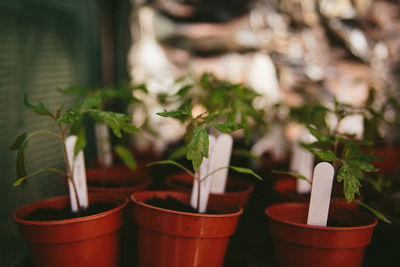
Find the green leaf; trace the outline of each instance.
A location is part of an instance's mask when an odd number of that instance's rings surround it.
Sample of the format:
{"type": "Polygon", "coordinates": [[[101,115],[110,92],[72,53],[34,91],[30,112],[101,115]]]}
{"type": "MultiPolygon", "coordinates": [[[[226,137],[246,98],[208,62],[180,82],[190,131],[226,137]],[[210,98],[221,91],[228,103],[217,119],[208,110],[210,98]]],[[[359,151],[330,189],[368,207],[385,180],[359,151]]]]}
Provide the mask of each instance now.
{"type": "Polygon", "coordinates": [[[136,167],[136,162],[134,157],[131,151],[121,145],[117,145],[114,149],[116,153],[123,161],[126,166],[133,170],[135,170],[137,166],[136,167]]]}
{"type": "Polygon", "coordinates": [[[55,172],[60,174],[64,176],[67,176],[67,174],[57,169],[53,168],[46,168],[44,169],[40,169],[30,174],[19,178],[13,185],[13,186],[17,186],[21,184],[21,183],[25,184],[27,181],[27,179],[40,173],[47,171],[55,172]]]}
{"type": "Polygon", "coordinates": [[[282,171],[274,170],[271,172],[278,174],[288,175],[294,177],[294,178],[306,181],[311,184],[311,181],[304,176],[300,174],[294,172],[286,171],[282,171]]]}
{"type": "Polygon", "coordinates": [[[62,103],[58,109],[57,108],[56,115],[57,120],[61,115],[62,112],[64,108],[64,106],[62,103]]]}
{"type": "Polygon", "coordinates": [[[371,164],[370,163],[357,160],[347,160],[348,163],[352,166],[354,166],[362,171],[369,172],[376,172],[380,170],[376,168],[371,164]]]}
{"type": "Polygon", "coordinates": [[[190,116],[189,115],[186,110],[169,111],[163,110],[165,111],[156,113],[158,115],[164,117],[183,118],[182,117],[190,116]]]}
{"type": "Polygon", "coordinates": [[[225,133],[230,133],[239,129],[240,129],[244,128],[243,124],[235,122],[225,122],[227,123],[217,124],[212,125],[219,131],[225,133]]]}
{"type": "Polygon", "coordinates": [[[104,123],[111,128],[114,134],[118,137],[122,137],[121,132],[122,131],[129,133],[134,133],[138,132],[138,129],[131,123],[132,117],[128,115],[120,113],[110,112],[111,111],[95,110],[91,110],[89,113],[96,121],[100,123],[104,123]]]}
{"type": "Polygon", "coordinates": [[[66,110],[66,112],[61,115],[57,120],[57,124],[64,123],[68,124],[69,123],[73,123],[81,120],[82,114],[80,111],[72,108],[70,108],[66,110]]]}
{"type": "Polygon", "coordinates": [[[323,161],[332,162],[338,160],[339,160],[334,153],[330,150],[326,150],[308,149],[306,146],[305,148],[314,154],[320,159],[323,161]]]}
{"type": "Polygon", "coordinates": [[[357,175],[357,171],[352,168],[348,163],[344,162],[342,167],[339,169],[337,177],[337,181],[340,182],[344,181],[343,182],[344,187],[343,192],[348,203],[355,199],[355,196],[360,194],[359,189],[361,186],[361,184],[357,175]]]}
{"type": "Polygon", "coordinates": [[[81,120],[82,116],[85,112],[87,112],[93,108],[97,107],[101,104],[102,100],[102,98],[100,92],[98,92],[95,94],[87,98],[80,100],[77,105],[66,110],[66,112],[60,116],[57,121],[58,124],[63,123],[73,123],[77,121],[81,120]]]}
{"type": "Polygon", "coordinates": [[[195,178],[195,174],[179,163],[173,160],[161,160],[163,161],[158,161],[147,164],[147,166],[162,165],[174,165],[180,168],[190,175],[194,178],[195,178]]]}
{"type": "Polygon", "coordinates": [[[90,90],[90,89],[86,87],[76,86],[72,86],[62,89],[58,88],[57,90],[62,93],[65,94],[83,95],[85,95],[89,94],[90,90]]]}
{"type": "Polygon", "coordinates": [[[181,88],[180,88],[176,94],[176,95],[183,96],[192,88],[193,88],[193,85],[189,84],[190,85],[186,85],[181,88]]]}
{"type": "Polygon", "coordinates": [[[204,157],[208,158],[209,142],[208,134],[207,132],[206,125],[202,125],[195,129],[192,137],[187,147],[187,152],[186,156],[188,160],[192,160],[192,164],[195,171],[199,169],[204,157]]]}
{"type": "Polygon", "coordinates": [[[87,143],[86,141],[86,137],[84,129],[82,128],[77,136],[77,139],[74,148],[74,157],[76,157],[80,151],[82,151],[85,147],[87,143]]]}
{"type": "Polygon", "coordinates": [[[330,137],[329,135],[326,135],[321,132],[317,129],[309,125],[306,125],[306,126],[309,131],[318,141],[331,143],[333,146],[334,142],[330,137]]]}
{"type": "Polygon", "coordinates": [[[263,180],[262,177],[261,177],[252,170],[247,168],[240,167],[234,166],[229,166],[230,169],[232,169],[237,172],[245,174],[249,174],[253,176],[262,181],[263,180]]]}
{"type": "Polygon", "coordinates": [[[361,201],[357,200],[353,200],[361,206],[365,208],[375,215],[377,218],[389,224],[393,223],[391,222],[385,215],[369,206],[361,201]]]}
{"type": "Polygon", "coordinates": [[[9,148],[9,149],[14,150],[18,150],[22,144],[28,136],[29,134],[26,132],[24,132],[24,133],[18,136],[14,142],[9,148]]]}
{"type": "Polygon", "coordinates": [[[40,101],[38,105],[34,105],[30,103],[28,99],[27,94],[24,94],[24,102],[25,106],[34,112],[40,115],[51,116],[52,116],[52,114],[40,101]]]}
{"type": "Polygon", "coordinates": [[[177,159],[182,158],[186,155],[187,151],[187,150],[186,146],[181,146],[176,149],[169,155],[168,159],[173,160],[177,159]]]}

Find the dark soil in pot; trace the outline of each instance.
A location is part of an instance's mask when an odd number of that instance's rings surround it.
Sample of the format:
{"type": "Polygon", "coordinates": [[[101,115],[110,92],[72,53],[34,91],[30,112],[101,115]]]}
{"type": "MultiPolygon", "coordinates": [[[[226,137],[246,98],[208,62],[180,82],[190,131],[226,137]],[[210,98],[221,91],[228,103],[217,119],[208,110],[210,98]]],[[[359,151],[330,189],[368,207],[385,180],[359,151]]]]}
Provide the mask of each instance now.
{"type": "Polygon", "coordinates": [[[51,208],[38,208],[32,212],[27,215],[24,219],[26,220],[39,221],[43,221],[62,220],[83,217],[93,215],[113,209],[118,206],[114,203],[100,202],[96,202],[90,204],[86,209],[77,213],[72,212],[71,207],[68,205],[61,209],[51,208]]]}

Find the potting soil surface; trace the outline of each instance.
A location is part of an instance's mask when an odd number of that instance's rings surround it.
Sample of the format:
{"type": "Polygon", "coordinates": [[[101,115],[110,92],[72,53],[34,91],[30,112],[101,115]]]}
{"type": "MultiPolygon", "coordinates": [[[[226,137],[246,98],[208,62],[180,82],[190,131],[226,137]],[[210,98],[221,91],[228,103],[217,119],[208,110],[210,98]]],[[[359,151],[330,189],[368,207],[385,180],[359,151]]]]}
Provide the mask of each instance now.
{"type": "Polygon", "coordinates": [[[39,208],[35,210],[29,214],[24,218],[25,220],[40,221],[60,220],[69,219],[88,216],[93,215],[113,209],[117,206],[115,203],[100,202],[96,202],[89,205],[88,208],[78,213],[74,213],[69,205],[61,209],[51,208],[39,208]]]}

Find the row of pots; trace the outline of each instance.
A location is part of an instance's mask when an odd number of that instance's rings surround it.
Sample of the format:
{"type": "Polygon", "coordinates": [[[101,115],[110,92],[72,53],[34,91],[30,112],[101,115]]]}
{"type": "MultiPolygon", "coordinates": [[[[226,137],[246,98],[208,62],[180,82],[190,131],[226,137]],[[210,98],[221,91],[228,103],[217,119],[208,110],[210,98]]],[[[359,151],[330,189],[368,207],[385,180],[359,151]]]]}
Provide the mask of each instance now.
{"type": "MultiPolygon", "coordinates": [[[[46,207],[61,208],[66,206],[68,201],[65,196],[34,203],[21,208],[13,215],[19,226],[21,236],[28,242],[35,266],[119,266],[120,230],[123,225],[134,226],[127,218],[133,218],[138,228],[138,266],[222,266],[230,235],[234,234],[239,217],[247,203],[253,188],[250,183],[236,179],[229,179],[230,183],[239,190],[222,194],[210,195],[209,208],[218,214],[203,214],[174,211],[155,207],[144,202],[154,197],[163,198],[170,196],[188,204],[191,195],[187,192],[165,191],[144,191],[133,193],[123,192],[125,196],[114,194],[90,193],[90,202],[103,201],[115,203],[116,207],[108,211],[85,217],[54,221],[30,221],[23,218],[38,207],[46,207]],[[129,208],[128,194],[133,205],[129,208]]],[[[371,241],[373,229],[377,222],[371,215],[347,207],[331,205],[330,217],[344,226],[317,227],[306,225],[308,204],[299,202],[275,204],[264,210],[269,219],[269,228],[275,240],[276,261],[279,266],[350,266],[361,266],[365,247],[371,241]]],[[[166,184],[171,188],[183,191],[187,191],[188,187],[184,185],[191,178],[179,173],[166,179],[166,184]]],[[[143,179],[142,183],[149,183],[148,179],[143,179]]],[[[137,259],[131,259],[133,263],[137,259]]]]}

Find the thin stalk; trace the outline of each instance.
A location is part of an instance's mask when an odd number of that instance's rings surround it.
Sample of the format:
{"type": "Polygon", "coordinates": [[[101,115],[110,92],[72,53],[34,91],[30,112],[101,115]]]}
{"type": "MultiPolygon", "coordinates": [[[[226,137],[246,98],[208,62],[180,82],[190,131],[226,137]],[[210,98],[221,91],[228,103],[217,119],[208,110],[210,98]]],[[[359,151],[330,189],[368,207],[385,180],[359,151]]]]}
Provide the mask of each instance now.
{"type": "Polygon", "coordinates": [[[69,181],[71,182],[75,196],[75,201],[76,199],[78,210],[78,214],[81,210],[80,202],[79,200],[76,186],[73,178],[73,174],[70,163],[68,158],[67,151],[65,143],[65,129],[63,129],[61,125],[58,125],[59,131],[60,129],[62,143],[62,147],[65,160],[66,163],[68,176],[67,176],[69,181]]]}
{"type": "Polygon", "coordinates": [[[30,133],[27,137],[27,139],[29,139],[37,135],[43,135],[41,134],[53,136],[57,138],[61,141],[62,141],[62,137],[59,135],[53,132],[49,131],[38,131],[30,133]]]}
{"type": "Polygon", "coordinates": [[[198,185],[197,192],[198,196],[197,201],[197,212],[200,213],[200,195],[201,191],[200,187],[201,185],[200,172],[200,168],[198,171],[197,181],[198,185]]]}

